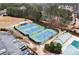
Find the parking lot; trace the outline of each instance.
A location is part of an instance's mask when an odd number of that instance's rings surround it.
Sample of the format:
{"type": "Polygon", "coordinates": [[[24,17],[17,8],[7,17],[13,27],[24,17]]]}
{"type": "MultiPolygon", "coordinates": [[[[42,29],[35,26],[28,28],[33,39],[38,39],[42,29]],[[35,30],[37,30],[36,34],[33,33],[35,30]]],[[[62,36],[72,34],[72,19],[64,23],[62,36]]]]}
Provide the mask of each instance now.
{"type": "Polygon", "coordinates": [[[15,38],[12,34],[11,36],[11,33],[7,32],[0,32],[0,55],[26,55],[31,54],[31,52],[28,48],[27,50],[27,45],[25,49],[25,47],[26,46],[17,40],[15,38]],[[22,49],[22,47],[23,47],[23,48],[22,49]],[[21,48],[21,49],[20,50],[20,48],[21,48]]]}

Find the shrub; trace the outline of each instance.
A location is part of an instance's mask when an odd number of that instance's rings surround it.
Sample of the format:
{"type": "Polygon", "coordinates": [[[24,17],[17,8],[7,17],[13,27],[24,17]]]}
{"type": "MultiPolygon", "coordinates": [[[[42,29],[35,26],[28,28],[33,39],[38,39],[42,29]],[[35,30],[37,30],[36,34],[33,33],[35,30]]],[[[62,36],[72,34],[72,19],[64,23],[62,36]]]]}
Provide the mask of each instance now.
{"type": "Polygon", "coordinates": [[[45,44],[45,50],[46,50],[53,53],[60,54],[62,52],[61,47],[62,49],[62,45],[60,43],[54,42],[49,43],[51,44],[45,44]]]}
{"type": "Polygon", "coordinates": [[[49,44],[45,44],[45,49],[48,50],[49,50],[49,44]]]}
{"type": "Polygon", "coordinates": [[[0,30],[3,31],[8,31],[8,29],[2,28],[0,30]]]}
{"type": "Polygon", "coordinates": [[[22,37],[18,36],[16,36],[16,38],[20,39],[24,39],[22,37]]]}

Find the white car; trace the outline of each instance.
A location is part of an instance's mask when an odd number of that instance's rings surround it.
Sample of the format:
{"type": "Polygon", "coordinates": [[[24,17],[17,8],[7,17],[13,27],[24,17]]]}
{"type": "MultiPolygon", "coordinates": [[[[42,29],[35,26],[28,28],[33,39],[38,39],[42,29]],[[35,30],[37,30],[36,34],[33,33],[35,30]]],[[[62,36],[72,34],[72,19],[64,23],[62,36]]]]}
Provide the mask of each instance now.
{"type": "Polygon", "coordinates": [[[1,49],[0,51],[0,55],[1,54],[6,52],[6,49],[1,49]]]}

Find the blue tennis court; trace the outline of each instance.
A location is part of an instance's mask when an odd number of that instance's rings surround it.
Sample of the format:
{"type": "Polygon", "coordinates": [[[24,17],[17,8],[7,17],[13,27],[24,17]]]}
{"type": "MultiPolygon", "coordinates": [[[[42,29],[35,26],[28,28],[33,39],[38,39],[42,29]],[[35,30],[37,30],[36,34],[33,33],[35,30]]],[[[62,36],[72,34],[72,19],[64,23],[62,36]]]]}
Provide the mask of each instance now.
{"type": "Polygon", "coordinates": [[[44,30],[44,27],[41,26],[37,24],[33,23],[29,24],[25,24],[18,27],[16,27],[16,29],[23,33],[25,35],[32,35],[33,34],[41,31],[44,30]]]}
{"type": "Polygon", "coordinates": [[[58,33],[58,31],[53,29],[45,29],[43,26],[33,23],[29,24],[23,24],[19,26],[15,27],[16,29],[25,35],[29,35],[29,36],[33,41],[41,43],[49,39],[54,36],[58,33]]]}
{"type": "Polygon", "coordinates": [[[57,33],[57,31],[49,29],[45,29],[47,30],[44,30],[41,32],[37,34],[30,36],[30,38],[36,42],[41,43],[42,43],[47,40],[56,35],[57,33]]]}
{"type": "Polygon", "coordinates": [[[17,28],[17,29],[22,31],[22,30],[26,29],[25,30],[32,27],[36,26],[38,24],[31,23],[33,24],[25,24],[18,27],[17,28]]]}
{"type": "Polygon", "coordinates": [[[24,31],[28,34],[31,35],[41,31],[44,30],[44,27],[43,27],[37,26],[39,27],[32,28],[28,30],[24,31]]]}

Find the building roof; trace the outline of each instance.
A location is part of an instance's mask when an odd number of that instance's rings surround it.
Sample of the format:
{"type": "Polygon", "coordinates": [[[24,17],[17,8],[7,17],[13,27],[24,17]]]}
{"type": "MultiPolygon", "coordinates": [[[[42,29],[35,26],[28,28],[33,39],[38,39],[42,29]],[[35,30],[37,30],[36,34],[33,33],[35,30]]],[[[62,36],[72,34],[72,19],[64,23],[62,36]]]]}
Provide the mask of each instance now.
{"type": "Polygon", "coordinates": [[[76,13],[78,14],[79,12],[79,7],[76,11],[73,12],[76,13]]]}
{"type": "Polygon", "coordinates": [[[73,12],[77,14],[79,13],[79,4],[76,11],[73,12]]]}
{"type": "Polygon", "coordinates": [[[5,9],[0,11],[0,15],[5,14],[6,14],[6,11],[8,10],[5,9]]]}

